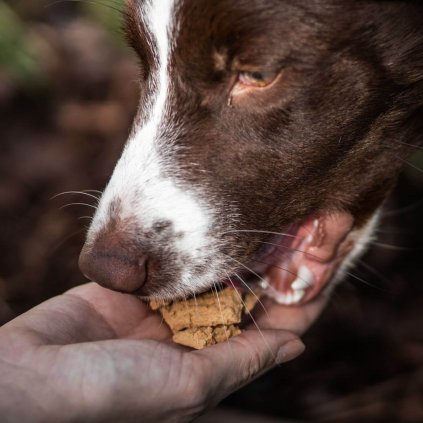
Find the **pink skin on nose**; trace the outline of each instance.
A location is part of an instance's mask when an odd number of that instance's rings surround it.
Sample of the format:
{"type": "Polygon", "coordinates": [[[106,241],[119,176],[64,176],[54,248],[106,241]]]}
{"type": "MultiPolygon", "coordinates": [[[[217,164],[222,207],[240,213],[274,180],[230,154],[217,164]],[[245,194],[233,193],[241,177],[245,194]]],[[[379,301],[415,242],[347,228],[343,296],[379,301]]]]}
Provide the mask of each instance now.
{"type": "Polygon", "coordinates": [[[284,304],[295,304],[304,303],[311,300],[319,294],[327,285],[343,260],[353,248],[354,244],[352,240],[348,238],[353,225],[353,217],[347,212],[337,212],[331,214],[315,216],[306,220],[299,228],[289,247],[283,246],[290,254],[281,254],[280,248],[276,248],[268,258],[274,264],[268,267],[264,275],[264,279],[267,283],[263,283],[263,290],[265,294],[284,304]]]}

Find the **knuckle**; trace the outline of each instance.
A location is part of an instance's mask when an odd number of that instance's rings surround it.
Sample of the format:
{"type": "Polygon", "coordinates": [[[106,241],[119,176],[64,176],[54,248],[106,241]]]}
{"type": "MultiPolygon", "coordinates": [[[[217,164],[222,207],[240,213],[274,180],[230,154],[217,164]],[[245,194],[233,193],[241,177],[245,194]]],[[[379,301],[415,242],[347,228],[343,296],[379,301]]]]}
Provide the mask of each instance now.
{"type": "Polygon", "coordinates": [[[180,391],[183,398],[181,398],[182,403],[189,409],[197,409],[199,410],[205,407],[210,392],[210,388],[207,375],[205,371],[205,367],[201,360],[191,354],[186,356],[183,363],[182,370],[187,377],[184,378],[185,381],[183,386],[180,391]]]}
{"type": "Polygon", "coordinates": [[[242,374],[245,382],[247,382],[255,378],[270,367],[273,362],[273,354],[270,350],[265,353],[263,351],[256,349],[251,349],[250,353],[243,364],[242,374]]]}
{"type": "Polygon", "coordinates": [[[249,356],[244,366],[244,376],[246,381],[247,381],[253,378],[263,367],[263,362],[262,358],[258,352],[254,351],[249,355],[249,356]]]}

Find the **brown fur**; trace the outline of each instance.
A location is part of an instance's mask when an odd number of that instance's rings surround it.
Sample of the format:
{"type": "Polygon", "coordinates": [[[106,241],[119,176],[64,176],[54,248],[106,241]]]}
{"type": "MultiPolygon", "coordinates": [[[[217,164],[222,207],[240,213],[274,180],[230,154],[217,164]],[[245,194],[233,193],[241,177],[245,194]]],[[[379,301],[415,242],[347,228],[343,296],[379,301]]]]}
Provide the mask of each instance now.
{"type": "MultiPolygon", "coordinates": [[[[354,216],[356,227],[361,227],[386,198],[412,148],[409,144],[421,144],[423,131],[423,3],[416,1],[366,0],[180,0],[177,18],[180,30],[170,66],[172,86],[171,105],[180,134],[176,144],[180,147],[174,166],[183,170],[182,182],[193,187],[207,186],[211,197],[220,210],[218,223],[221,231],[228,226],[228,213],[235,209],[239,217],[236,229],[257,229],[278,232],[320,210],[347,210],[354,216]],[[244,96],[228,99],[238,72],[255,70],[278,71],[280,75],[273,85],[244,96]]],[[[138,0],[129,0],[125,29],[130,42],[140,57],[141,79],[141,97],[137,123],[144,120],[144,90],[152,89],[149,74],[156,65],[137,6],[138,0]]],[[[257,249],[259,235],[242,233],[226,245],[238,259],[245,262],[257,249]]],[[[164,250],[157,253],[159,263],[169,259],[164,250]]],[[[163,268],[152,280],[153,287],[163,275],[163,268]]],[[[162,128],[162,137],[166,138],[168,128],[162,128]]],[[[156,233],[155,237],[163,242],[163,235],[156,233]]]]}

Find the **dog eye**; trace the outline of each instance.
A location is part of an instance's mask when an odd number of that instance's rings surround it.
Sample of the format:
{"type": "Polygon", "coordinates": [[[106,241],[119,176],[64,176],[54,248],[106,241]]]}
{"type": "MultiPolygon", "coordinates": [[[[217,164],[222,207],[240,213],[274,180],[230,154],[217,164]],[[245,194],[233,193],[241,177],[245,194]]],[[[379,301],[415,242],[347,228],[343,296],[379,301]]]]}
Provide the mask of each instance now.
{"type": "Polygon", "coordinates": [[[260,88],[265,87],[275,80],[277,73],[275,72],[270,72],[262,71],[264,72],[255,71],[251,72],[243,71],[239,73],[238,78],[238,82],[246,86],[260,88]]]}

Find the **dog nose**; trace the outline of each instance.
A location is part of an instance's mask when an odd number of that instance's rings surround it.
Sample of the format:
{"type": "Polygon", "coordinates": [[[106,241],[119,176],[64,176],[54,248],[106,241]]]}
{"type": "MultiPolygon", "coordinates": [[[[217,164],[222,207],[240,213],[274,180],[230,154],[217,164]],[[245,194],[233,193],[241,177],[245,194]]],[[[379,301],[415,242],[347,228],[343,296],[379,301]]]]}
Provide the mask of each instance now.
{"type": "Polygon", "coordinates": [[[83,274],[89,279],[107,288],[121,292],[128,293],[135,293],[145,284],[147,277],[148,256],[144,254],[137,254],[129,249],[119,245],[108,245],[104,242],[94,244],[94,246],[89,246],[85,245],[81,252],[79,259],[79,266],[83,274]]]}

